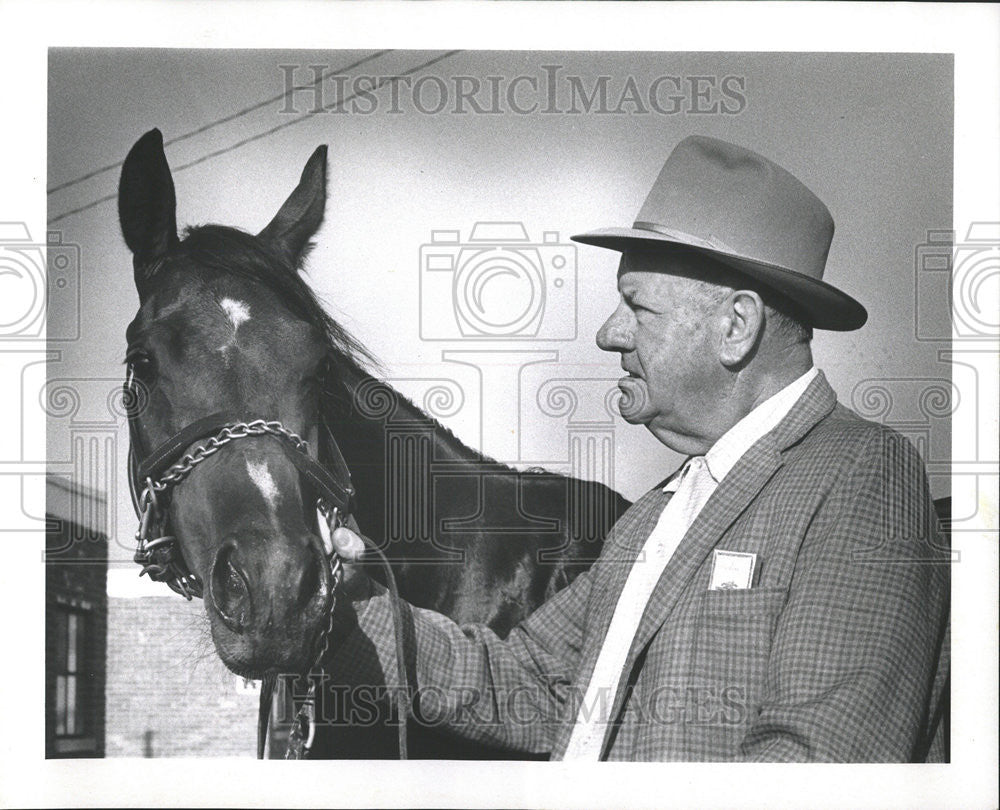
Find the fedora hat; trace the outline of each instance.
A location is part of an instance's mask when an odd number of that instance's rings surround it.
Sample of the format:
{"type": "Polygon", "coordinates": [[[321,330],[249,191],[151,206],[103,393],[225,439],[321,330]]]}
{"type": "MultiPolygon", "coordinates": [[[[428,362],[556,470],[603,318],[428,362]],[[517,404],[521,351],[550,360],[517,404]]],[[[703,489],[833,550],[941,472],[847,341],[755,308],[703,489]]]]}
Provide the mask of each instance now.
{"type": "Polygon", "coordinates": [[[788,171],[755,152],[727,142],[703,136],[689,136],[672,150],[632,227],[605,228],[570,237],[577,242],[623,251],[638,245],[678,245],[692,248],[775,290],[790,300],[812,327],[843,331],[860,328],[867,319],[867,310],[852,297],[821,280],[835,227],[832,216],[822,201],[788,171]]]}

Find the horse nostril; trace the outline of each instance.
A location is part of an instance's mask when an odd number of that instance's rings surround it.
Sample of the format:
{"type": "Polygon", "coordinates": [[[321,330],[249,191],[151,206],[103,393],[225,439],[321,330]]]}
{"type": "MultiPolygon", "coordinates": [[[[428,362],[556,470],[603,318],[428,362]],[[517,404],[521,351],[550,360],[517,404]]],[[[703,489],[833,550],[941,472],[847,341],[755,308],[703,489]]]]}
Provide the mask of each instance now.
{"type": "Polygon", "coordinates": [[[250,620],[251,606],[249,587],[246,576],[236,561],[236,546],[228,543],[219,550],[213,568],[210,582],[211,597],[217,611],[224,623],[235,632],[244,632],[250,620]]]}

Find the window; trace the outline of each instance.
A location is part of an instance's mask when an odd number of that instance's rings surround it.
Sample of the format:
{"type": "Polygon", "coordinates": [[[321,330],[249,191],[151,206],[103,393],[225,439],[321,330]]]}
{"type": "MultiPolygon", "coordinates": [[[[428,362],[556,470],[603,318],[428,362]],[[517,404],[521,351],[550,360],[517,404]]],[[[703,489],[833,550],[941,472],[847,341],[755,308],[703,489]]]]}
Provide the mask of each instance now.
{"type": "Polygon", "coordinates": [[[87,732],[86,724],[85,699],[83,693],[83,680],[85,676],[84,653],[86,649],[86,613],[59,607],[56,618],[55,681],[55,733],[57,738],[80,736],[87,732]]]}

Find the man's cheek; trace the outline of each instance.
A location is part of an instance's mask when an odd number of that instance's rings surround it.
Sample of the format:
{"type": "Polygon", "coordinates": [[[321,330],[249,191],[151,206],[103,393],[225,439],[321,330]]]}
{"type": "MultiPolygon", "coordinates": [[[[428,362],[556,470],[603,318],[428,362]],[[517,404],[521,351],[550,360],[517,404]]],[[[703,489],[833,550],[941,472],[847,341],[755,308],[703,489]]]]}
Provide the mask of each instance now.
{"type": "Polygon", "coordinates": [[[628,377],[620,380],[618,384],[622,394],[618,404],[619,410],[624,419],[632,423],[643,424],[649,421],[653,415],[652,404],[646,382],[638,378],[628,377]]]}

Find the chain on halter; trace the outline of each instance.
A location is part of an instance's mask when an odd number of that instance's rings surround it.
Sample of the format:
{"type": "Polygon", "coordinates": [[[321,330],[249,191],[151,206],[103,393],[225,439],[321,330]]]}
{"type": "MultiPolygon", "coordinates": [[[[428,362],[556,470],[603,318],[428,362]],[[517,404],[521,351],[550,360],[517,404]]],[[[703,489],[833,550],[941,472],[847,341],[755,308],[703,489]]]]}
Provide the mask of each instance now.
{"type": "MultiPolygon", "coordinates": [[[[332,602],[328,615],[328,622],[321,639],[320,648],[313,665],[313,669],[318,669],[329,648],[329,642],[333,629],[333,622],[336,603],[336,592],[344,573],[341,558],[331,551],[329,556],[331,583],[330,587],[332,602]]],[[[317,509],[324,520],[331,535],[340,525],[339,510],[335,507],[330,507],[321,497],[317,502],[317,509]]]]}
{"type": "MultiPolygon", "coordinates": [[[[332,554],[329,558],[331,581],[331,604],[326,625],[320,638],[319,649],[308,676],[309,684],[307,693],[295,717],[293,726],[289,733],[285,759],[303,759],[307,758],[314,742],[316,730],[316,713],[317,683],[312,673],[322,671],[322,662],[328,650],[333,627],[336,604],[336,592],[343,575],[343,565],[339,556],[332,554]]],[[[340,526],[339,511],[336,507],[330,507],[322,498],[317,501],[317,509],[331,534],[340,526]]]]}
{"type": "Polygon", "coordinates": [[[159,498],[184,480],[195,468],[228,444],[238,439],[266,435],[272,435],[288,443],[299,453],[309,455],[307,442],[279,422],[258,419],[248,422],[235,422],[225,426],[215,435],[170,466],[157,480],[147,477],[139,499],[139,525],[135,538],[137,544],[134,560],[143,567],[140,576],[147,574],[156,581],[165,581],[171,589],[189,599],[203,596],[202,583],[188,568],[177,552],[174,536],[167,534],[156,535],[156,529],[164,527],[165,517],[159,498]]]}

